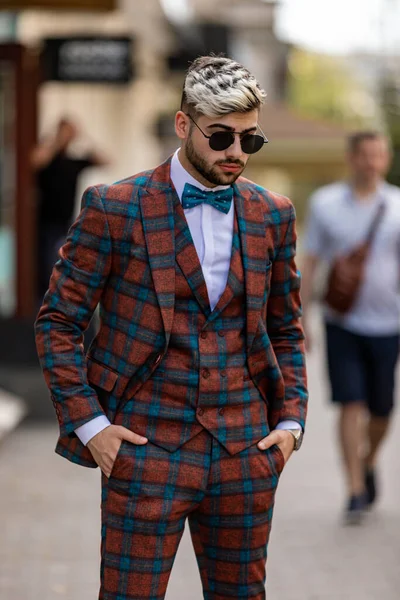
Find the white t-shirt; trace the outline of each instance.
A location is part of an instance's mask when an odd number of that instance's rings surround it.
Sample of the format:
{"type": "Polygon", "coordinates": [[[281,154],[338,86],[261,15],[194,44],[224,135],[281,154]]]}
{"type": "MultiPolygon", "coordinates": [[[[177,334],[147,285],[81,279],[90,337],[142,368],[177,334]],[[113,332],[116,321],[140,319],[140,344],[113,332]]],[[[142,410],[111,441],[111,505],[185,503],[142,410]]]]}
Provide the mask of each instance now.
{"type": "Polygon", "coordinates": [[[303,244],[306,253],[316,255],[324,260],[330,265],[337,256],[348,252],[365,240],[380,203],[384,202],[386,210],[377,230],[367,261],[364,281],[354,307],[342,317],[326,306],[324,308],[326,319],[356,333],[367,335],[393,335],[400,332],[400,189],[385,182],[380,185],[376,194],[368,199],[359,200],[354,197],[352,190],[348,183],[338,182],[318,189],[310,198],[310,211],[303,244]]]}

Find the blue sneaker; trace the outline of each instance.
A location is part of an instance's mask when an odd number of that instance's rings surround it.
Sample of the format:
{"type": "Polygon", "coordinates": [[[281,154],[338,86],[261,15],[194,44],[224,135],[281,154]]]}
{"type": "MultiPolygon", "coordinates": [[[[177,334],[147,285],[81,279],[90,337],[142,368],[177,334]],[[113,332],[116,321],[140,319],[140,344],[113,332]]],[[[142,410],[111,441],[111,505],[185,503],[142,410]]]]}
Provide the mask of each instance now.
{"type": "Polygon", "coordinates": [[[361,524],[364,518],[368,503],[366,494],[365,493],[358,495],[354,495],[350,497],[346,511],[345,520],[347,525],[357,525],[361,524]]]}
{"type": "Polygon", "coordinates": [[[372,506],[375,501],[377,497],[377,488],[376,477],[374,469],[367,467],[365,471],[365,485],[367,497],[367,502],[368,506],[372,506]]]}

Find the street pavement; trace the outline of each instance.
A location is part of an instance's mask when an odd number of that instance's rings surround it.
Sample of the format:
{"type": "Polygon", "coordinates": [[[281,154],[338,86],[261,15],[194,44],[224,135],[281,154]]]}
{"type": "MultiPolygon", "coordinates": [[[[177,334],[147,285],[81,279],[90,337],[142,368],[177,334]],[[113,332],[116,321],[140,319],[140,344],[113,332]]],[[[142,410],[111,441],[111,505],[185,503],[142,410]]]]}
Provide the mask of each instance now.
{"type": "MultiPolygon", "coordinates": [[[[309,416],[303,449],[291,459],[282,476],[277,495],[267,570],[267,600],[398,600],[400,596],[400,421],[398,413],[381,456],[382,499],[362,527],[345,527],[342,523],[342,513],[345,500],[339,460],[336,449],[335,429],[336,415],[328,400],[320,325],[317,317],[314,326],[316,338],[314,348],[308,359],[310,386],[309,416]]],[[[53,451],[57,433],[56,427],[50,424],[36,424],[19,428],[1,441],[0,449],[0,600],[96,600],[98,591],[100,482],[98,470],[79,468],[56,456],[53,451]]],[[[169,585],[167,600],[199,600],[203,597],[190,539],[186,532],[180,547],[169,585]]]]}
{"type": "Polygon", "coordinates": [[[27,414],[27,407],[22,398],[0,388],[0,440],[10,432],[14,430],[27,414]]]}

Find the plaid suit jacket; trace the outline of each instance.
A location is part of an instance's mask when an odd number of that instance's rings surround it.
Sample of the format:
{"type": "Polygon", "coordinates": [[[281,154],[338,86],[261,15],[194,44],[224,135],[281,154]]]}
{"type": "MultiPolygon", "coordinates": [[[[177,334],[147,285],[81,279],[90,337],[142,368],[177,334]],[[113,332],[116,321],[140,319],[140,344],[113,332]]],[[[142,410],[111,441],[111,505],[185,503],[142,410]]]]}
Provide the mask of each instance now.
{"type": "MultiPolygon", "coordinates": [[[[156,169],[139,174],[110,186],[93,186],[84,193],[80,215],[70,230],[53,271],[49,288],[35,324],[38,353],[60,425],[60,437],[56,451],[71,460],[87,466],[96,466],[88,449],[84,447],[74,433],[74,429],[105,413],[112,420],[153,372],[167,350],[174,315],[175,271],[174,203],[177,195],[170,181],[170,159],[156,169]],[[100,329],[86,356],[83,347],[83,334],[98,304],[100,308],[100,329]],[[150,267],[155,294],[149,294],[142,281],[145,270],[150,267]],[[95,387],[112,392],[113,403],[101,404],[95,387]]],[[[300,277],[295,264],[296,233],[294,208],[288,199],[270,192],[241,177],[234,186],[235,202],[245,275],[247,352],[249,372],[268,405],[269,422],[272,429],[280,420],[294,419],[304,427],[307,407],[307,398],[303,332],[300,324],[301,308],[299,292],[300,277]]]]}

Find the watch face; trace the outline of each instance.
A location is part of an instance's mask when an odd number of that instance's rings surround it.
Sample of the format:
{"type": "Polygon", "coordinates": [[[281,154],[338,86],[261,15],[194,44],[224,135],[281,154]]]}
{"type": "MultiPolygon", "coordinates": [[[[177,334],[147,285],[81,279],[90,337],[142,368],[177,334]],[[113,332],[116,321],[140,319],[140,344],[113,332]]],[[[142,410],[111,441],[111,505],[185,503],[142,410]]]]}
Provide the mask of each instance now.
{"type": "Polygon", "coordinates": [[[295,448],[294,448],[296,451],[300,449],[303,439],[303,434],[302,430],[298,429],[294,430],[290,430],[292,431],[295,438],[295,448]]]}

